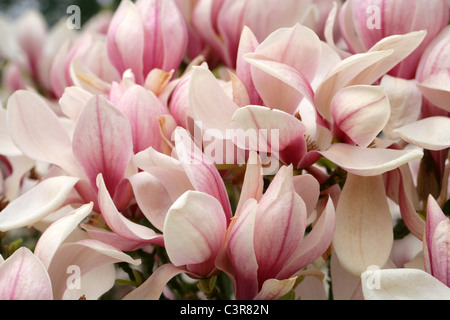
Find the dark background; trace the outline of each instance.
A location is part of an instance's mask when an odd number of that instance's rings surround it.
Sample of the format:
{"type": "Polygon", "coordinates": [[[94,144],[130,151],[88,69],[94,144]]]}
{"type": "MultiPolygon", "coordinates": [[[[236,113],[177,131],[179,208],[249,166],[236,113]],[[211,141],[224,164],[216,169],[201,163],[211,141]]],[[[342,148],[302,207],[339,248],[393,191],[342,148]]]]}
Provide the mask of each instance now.
{"type": "Polygon", "coordinates": [[[119,4],[121,0],[0,0],[0,12],[14,18],[19,16],[29,9],[36,9],[42,12],[50,26],[57,22],[61,18],[68,15],[66,11],[69,5],[76,5],[80,7],[81,19],[81,23],[82,25],[88,21],[88,19],[101,10],[115,10],[119,4]]]}

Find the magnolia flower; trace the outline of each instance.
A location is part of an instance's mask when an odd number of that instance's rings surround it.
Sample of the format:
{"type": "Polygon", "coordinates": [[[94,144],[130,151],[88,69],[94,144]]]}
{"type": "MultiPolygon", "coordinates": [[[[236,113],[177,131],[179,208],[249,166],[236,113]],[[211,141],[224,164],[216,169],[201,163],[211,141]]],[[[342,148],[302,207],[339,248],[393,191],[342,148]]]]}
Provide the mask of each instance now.
{"type": "MultiPolygon", "coordinates": [[[[57,116],[37,94],[25,91],[17,91],[9,100],[7,111],[9,121],[8,125],[12,140],[19,149],[30,158],[55,165],[63,170],[64,174],[79,179],[77,188],[81,198],[88,202],[92,201],[96,202],[96,180],[98,173],[102,172],[111,194],[115,194],[115,189],[124,177],[133,153],[133,144],[130,123],[127,117],[115,106],[101,96],[94,96],[89,99],[78,116],[73,133],[69,132],[63,124],[63,118],[57,116]],[[21,131],[22,127],[27,127],[28,131],[21,131]],[[118,127],[122,128],[121,132],[116,131],[118,127]],[[111,157],[109,161],[105,162],[108,157],[111,157]]],[[[116,195],[124,196],[123,192],[116,195]]]]}
{"type": "Polygon", "coordinates": [[[1,51],[0,55],[11,63],[7,68],[3,81],[5,85],[12,93],[17,90],[32,87],[43,91],[48,98],[57,99],[62,95],[65,87],[73,84],[71,72],[71,64],[73,60],[82,60],[88,69],[106,81],[111,81],[118,78],[117,71],[113,68],[106,55],[106,49],[102,33],[105,25],[109,24],[109,15],[104,13],[93,16],[83,28],[82,32],[77,32],[69,29],[64,18],[59,21],[52,27],[48,27],[43,15],[36,11],[27,11],[17,22],[8,21],[0,22],[6,31],[11,28],[11,32],[5,32],[3,36],[9,48],[1,51]]]}
{"type": "Polygon", "coordinates": [[[330,245],[335,225],[334,206],[329,199],[324,211],[317,220],[314,227],[310,233],[304,237],[306,228],[309,223],[310,210],[315,207],[314,196],[304,200],[296,191],[296,187],[309,182],[307,176],[298,176],[293,179],[292,166],[280,168],[277,174],[264,194],[258,196],[260,200],[252,199],[246,201],[235,217],[227,236],[226,245],[230,267],[224,269],[233,280],[236,299],[277,299],[292,289],[298,272],[321,256],[330,245]],[[306,205],[304,201],[313,201],[306,205]]]}
{"type": "Polygon", "coordinates": [[[107,49],[110,60],[119,73],[123,74],[127,69],[131,69],[136,77],[136,83],[143,84],[150,71],[156,68],[166,71],[177,70],[186,52],[188,38],[186,25],[177,5],[173,0],[165,1],[157,0],[132,2],[128,0],[122,2],[113,17],[107,33],[107,49]]]}
{"type": "Polygon", "coordinates": [[[107,189],[115,201],[120,210],[128,209],[133,195],[126,178],[135,171],[130,165],[133,154],[133,141],[130,121],[125,114],[103,97],[99,96],[89,97],[80,112],[76,116],[75,127],[68,125],[73,131],[67,129],[63,118],[56,115],[37,94],[25,91],[18,91],[10,98],[7,111],[9,132],[14,143],[21,152],[31,159],[49,164],[51,168],[45,175],[40,183],[10,203],[0,216],[0,225],[2,230],[9,230],[37,223],[51,213],[70,202],[74,204],[94,202],[95,211],[99,211],[98,198],[97,176],[101,173],[107,189]],[[28,126],[28,131],[19,130],[28,126]],[[19,209],[20,215],[16,214],[19,209]]]}
{"type": "Polygon", "coordinates": [[[165,230],[165,223],[170,208],[179,197],[187,191],[199,191],[209,195],[220,203],[225,216],[226,226],[231,218],[231,208],[224,184],[216,168],[210,163],[201,158],[197,158],[201,152],[193,143],[190,136],[183,134],[183,129],[179,128],[175,131],[176,139],[174,154],[175,158],[163,154],[150,147],[134,156],[134,162],[142,171],[128,177],[127,181],[136,202],[143,215],[159,232],[153,230],[129,219],[120,212],[108,191],[106,183],[101,173],[97,178],[99,208],[106,223],[113,233],[86,225],[84,226],[90,235],[94,238],[128,250],[154,244],[165,246],[166,241],[165,230]]]}
{"type": "Polygon", "coordinates": [[[79,223],[91,213],[94,204],[90,203],[74,210],[64,217],[51,224],[40,237],[33,252],[24,247],[20,248],[4,261],[0,261],[0,295],[1,299],[22,300],[28,299],[35,300],[43,300],[78,299],[82,297],[90,300],[97,299],[114,285],[116,276],[114,263],[125,262],[135,265],[139,264],[140,260],[135,260],[115,248],[94,240],[87,238],[81,234],[76,235],[80,239],[73,242],[64,242],[68,237],[74,234],[79,223]]]}
{"type": "Polygon", "coordinates": [[[15,90],[22,89],[29,87],[39,87],[47,92],[52,96],[52,87],[50,81],[50,76],[53,60],[64,41],[74,38],[75,34],[66,27],[65,23],[56,23],[53,27],[49,28],[44,18],[40,12],[30,10],[25,13],[16,21],[11,21],[8,19],[1,19],[2,30],[6,30],[2,34],[2,42],[6,44],[0,52],[0,56],[10,63],[4,71],[3,85],[9,89],[11,95],[15,90]]]}
{"type": "Polygon", "coordinates": [[[288,0],[284,2],[282,8],[277,1],[269,0],[255,0],[247,1],[225,0],[220,1],[202,0],[197,3],[192,12],[192,23],[196,31],[203,39],[214,51],[225,65],[232,68],[236,68],[236,60],[239,43],[242,31],[245,26],[249,28],[255,35],[258,41],[264,40],[269,34],[278,29],[284,27],[290,27],[298,23],[305,25],[314,29],[320,29],[320,13],[322,8],[326,8],[328,1],[296,1],[288,0]]]}
{"type": "Polygon", "coordinates": [[[413,3],[396,0],[385,0],[381,1],[365,0],[351,0],[344,3],[339,14],[339,24],[341,33],[351,53],[359,53],[366,52],[379,41],[388,36],[406,34],[414,31],[427,30],[427,35],[422,43],[404,60],[389,72],[390,75],[407,79],[411,79],[415,77],[416,69],[422,54],[428,45],[448,23],[449,17],[449,5],[446,0],[418,1],[414,1],[413,3]]]}
{"type": "Polygon", "coordinates": [[[67,40],[63,43],[54,57],[54,60],[51,65],[50,76],[50,83],[52,91],[55,97],[59,99],[63,95],[66,88],[75,85],[88,89],[93,93],[101,94],[115,81],[119,81],[120,76],[108,57],[105,36],[88,30],[83,30],[84,32],[74,39],[67,40]],[[84,85],[89,82],[90,86],[84,85]]]}

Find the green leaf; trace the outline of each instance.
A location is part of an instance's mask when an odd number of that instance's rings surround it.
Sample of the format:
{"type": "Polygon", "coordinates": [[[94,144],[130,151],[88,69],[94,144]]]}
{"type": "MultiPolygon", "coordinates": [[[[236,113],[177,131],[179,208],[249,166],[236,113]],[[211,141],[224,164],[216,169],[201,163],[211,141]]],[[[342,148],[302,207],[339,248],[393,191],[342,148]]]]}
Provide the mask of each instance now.
{"type": "Polygon", "coordinates": [[[291,290],[285,295],[278,299],[279,300],[295,300],[295,292],[293,289],[291,290]]]}

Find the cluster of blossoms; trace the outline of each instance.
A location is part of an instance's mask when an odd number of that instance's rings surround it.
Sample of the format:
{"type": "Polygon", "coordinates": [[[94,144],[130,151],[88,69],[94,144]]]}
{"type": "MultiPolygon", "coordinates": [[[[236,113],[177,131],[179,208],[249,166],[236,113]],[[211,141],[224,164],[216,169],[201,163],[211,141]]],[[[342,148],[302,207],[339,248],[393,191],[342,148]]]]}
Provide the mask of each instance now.
{"type": "Polygon", "coordinates": [[[78,30],[68,28],[65,19],[50,28],[39,13],[29,12],[15,22],[2,17],[0,140],[0,299],[254,299],[450,299],[450,222],[449,218],[450,78],[450,3],[446,0],[246,0],[123,0],[115,12],[100,13],[78,30]]]}

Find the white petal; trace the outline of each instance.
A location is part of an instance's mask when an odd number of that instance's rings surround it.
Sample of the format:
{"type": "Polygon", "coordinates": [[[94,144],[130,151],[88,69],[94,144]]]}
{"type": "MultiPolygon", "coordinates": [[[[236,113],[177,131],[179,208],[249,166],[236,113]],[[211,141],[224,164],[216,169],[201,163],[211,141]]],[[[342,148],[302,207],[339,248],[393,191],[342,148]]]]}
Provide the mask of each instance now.
{"type": "Polygon", "coordinates": [[[334,97],[332,101],[332,113],[335,124],[355,143],[362,147],[367,147],[377,136],[383,129],[389,120],[390,112],[390,104],[383,87],[379,86],[364,86],[360,85],[347,87],[338,92],[334,97]]]}
{"type": "Polygon", "coordinates": [[[393,239],[392,220],[386,194],[383,180],[381,176],[369,177],[364,177],[348,174],[347,179],[339,199],[336,210],[336,227],[334,235],[333,244],[336,253],[344,269],[355,275],[359,275],[369,267],[375,265],[381,268],[386,264],[390,255],[393,243],[393,239]]]}
{"type": "Polygon", "coordinates": [[[47,269],[53,256],[59,246],[66,238],[77,226],[78,224],[92,212],[93,203],[83,205],[83,206],[75,210],[69,215],[58,220],[46,229],[37,242],[34,252],[37,257],[42,261],[47,269]]]}
{"type": "Polygon", "coordinates": [[[402,139],[417,146],[430,150],[443,150],[450,147],[450,118],[437,116],[435,117],[426,118],[406,125],[394,131],[398,133],[402,139]]]}
{"type": "Polygon", "coordinates": [[[423,152],[417,149],[407,150],[380,149],[368,148],[363,148],[347,144],[339,143],[331,146],[328,150],[320,152],[326,158],[345,169],[347,171],[357,175],[366,176],[375,176],[397,168],[404,164],[414,160],[422,158],[423,152]]]}
{"type": "Polygon", "coordinates": [[[366,300],[450,300],[450,288],[426,272],[418,269],[408,269],[391,269],[368,271],[364,272],[361,276],[362,285],[364,296],[366,300]]]}
{"type": "Polygon", "coordinates": [[[47,179],[43,181],[27,192],[10,203],[0,214],[0,231],[6,231],[31,225],[39,221],[49,214],[55,211],[62,205],[73,188],[79,179],[73,177],[61,176],[47,179]]]}

